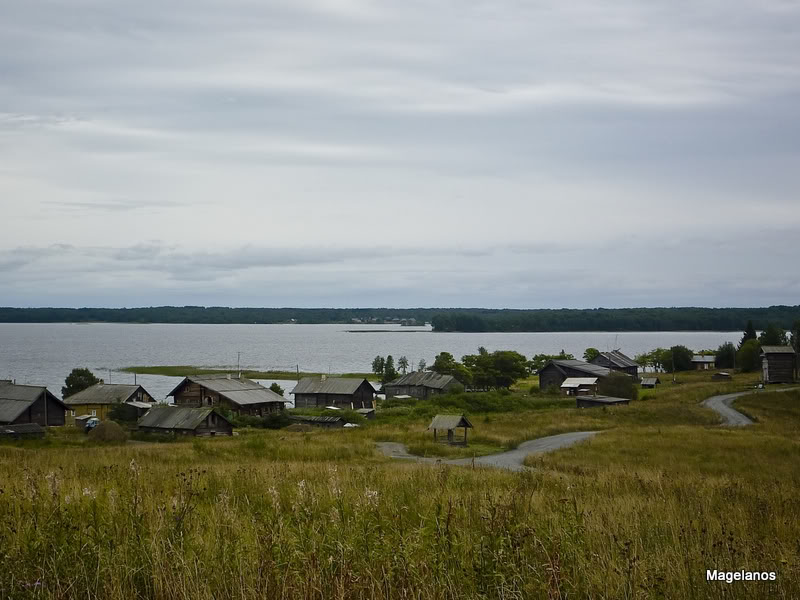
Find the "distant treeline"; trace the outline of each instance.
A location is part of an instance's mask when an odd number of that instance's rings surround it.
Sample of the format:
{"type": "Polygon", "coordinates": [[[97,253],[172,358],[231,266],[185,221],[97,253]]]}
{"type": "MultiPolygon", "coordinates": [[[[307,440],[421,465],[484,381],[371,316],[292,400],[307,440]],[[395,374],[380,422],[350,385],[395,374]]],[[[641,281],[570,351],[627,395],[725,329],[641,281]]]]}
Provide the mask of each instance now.
{"type": "Polygon", "coordinates": [[[749,319],[757,329],[764,329],[770,323],[788,330],[800,317],[800,306],[773,306],[764,308],[705,308],[693,307],[671,308],[571,309],[503,310],[474,309],[436,314],[431,321],[435,331],[475,332],[619,331],[735,331],[743,329],[749,319]]]}
{"type": "Polygon", "coordinates": [[[771,323],[788,330],[800,317],[800,306],[775,306],[763,308],[693,308],[553,309],[518,310],[514,309],[458,309],[424,308],[401,309],[385,308],[242,308],[189,306],[179,307],[166,306],[137,308],[16,308],[0,307],[0,322],[34,323],[85,322],[142,323],[261,324],[294,322],[308,324],[396,323],[402,320],[415,320],[418,325],[430,321],[436,331],[481,332],[596,331],[661,331],[702,330],[741,331],[749,319],[757,329],[763,329],[771,323]]]}

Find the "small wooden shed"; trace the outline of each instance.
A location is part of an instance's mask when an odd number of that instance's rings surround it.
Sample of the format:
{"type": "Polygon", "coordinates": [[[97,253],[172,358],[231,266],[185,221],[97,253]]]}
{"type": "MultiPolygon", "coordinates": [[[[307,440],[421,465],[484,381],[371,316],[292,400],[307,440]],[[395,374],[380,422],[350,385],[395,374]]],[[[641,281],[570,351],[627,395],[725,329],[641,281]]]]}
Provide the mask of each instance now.
{"type": "Polygon", "coordinates": [[[797,354],[792,346],[762,346],[761,351],[763,379],[764,383],[768,384],[779,383],[794,383],[796,378],[797,364],[797,354]]]}
{"type": "Polygon", "coordinates": [[[659,385],[662,383],[658,377],[645,377],[647,378],[642,378],[641,383],[641,387],[647,389],[655,389],[657,385],[659,385]]]}
{"type": "Polygon", "coordinates": [[[435,415],[427,431],[433,431],[434,435],[434,441],[439,442],[438,431],[447,431],[447,436],[446,440],[440,440],[453,445],[467,445],[467,429],[473,427],[469,420],[463,415],[435,415]],[[463,438],[457,438],[454,431],[458,428],[464,428],[463,438]]]}

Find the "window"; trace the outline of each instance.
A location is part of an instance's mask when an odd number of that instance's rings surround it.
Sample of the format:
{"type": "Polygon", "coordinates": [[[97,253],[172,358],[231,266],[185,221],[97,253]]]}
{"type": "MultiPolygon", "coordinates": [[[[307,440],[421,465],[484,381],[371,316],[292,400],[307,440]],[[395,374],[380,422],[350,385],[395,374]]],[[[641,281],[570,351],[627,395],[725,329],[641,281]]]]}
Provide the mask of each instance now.
{"type": "Polygon", "coordinates": [[[89,412],[91,412],[91,416],[94,417],[96,416],[96,411],[97,410],[93,409],[89,412]]]}
{"type": "Polygon", "coordinates": [[[71,410],[70,412],[72,417],[76,416],[75,415],[75,410],[71,410]]]}

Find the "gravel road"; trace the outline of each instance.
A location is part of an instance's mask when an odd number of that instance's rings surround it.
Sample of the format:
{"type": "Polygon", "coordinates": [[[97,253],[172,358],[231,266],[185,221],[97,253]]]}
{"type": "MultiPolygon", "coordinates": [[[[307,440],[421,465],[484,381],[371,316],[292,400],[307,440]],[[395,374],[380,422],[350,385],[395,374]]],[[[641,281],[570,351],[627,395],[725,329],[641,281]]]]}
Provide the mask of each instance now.
{"type": "Polygon", "coordinates": [[[752,425],[753,421],[748,417],[730,406],[736,398],[755,393],[752,391],[741,392],[723,395],[714,396],[705,400],[702,404],[718,413],[723,418],[723,425],[739,427],[752,425]]]}
{"type": "MultiPolygon", "coordinates": [[[[477,457],[474,460],[474,464],[478,466],[488,466],[517,471],[524,470],[523,461],[528,456],[549,452],[570,446],[593,436],[597,433],[591,432],[572,432],[531,440],[520,444],[516,449],[501,453],[477,457]]],[[[376,445],[387,457],[413,460],[418,462],[435,463],[454,465],[469,466],[473,464],[472,458],[456,459],[441,459],[411,455],[404,444],[393,442],[383,442],[376,445]]]]}

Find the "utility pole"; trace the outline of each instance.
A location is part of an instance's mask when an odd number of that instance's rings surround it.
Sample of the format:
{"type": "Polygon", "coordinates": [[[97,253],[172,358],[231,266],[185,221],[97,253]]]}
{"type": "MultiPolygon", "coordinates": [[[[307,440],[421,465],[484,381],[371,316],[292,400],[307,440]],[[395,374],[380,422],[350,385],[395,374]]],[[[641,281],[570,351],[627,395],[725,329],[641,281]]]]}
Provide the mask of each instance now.
{"type": "Polygon", "coordinates": [[[240,360],[240,358],[241,352],[237,352],[237,370],[238,378],[241,379],[240,360]]]}

